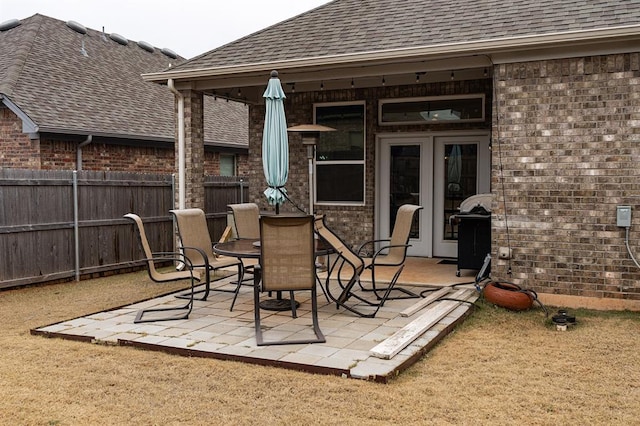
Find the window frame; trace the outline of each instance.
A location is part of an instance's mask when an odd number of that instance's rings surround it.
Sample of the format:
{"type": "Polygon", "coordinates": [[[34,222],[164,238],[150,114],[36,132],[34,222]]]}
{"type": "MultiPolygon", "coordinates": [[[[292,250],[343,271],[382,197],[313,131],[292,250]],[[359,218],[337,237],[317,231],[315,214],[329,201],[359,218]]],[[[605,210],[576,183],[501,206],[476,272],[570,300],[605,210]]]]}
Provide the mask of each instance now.
{"type": "Polygon", "coordinates": [[[228,176],[233,177],[237,176],[237,156],[236,154],[228,153],[220,153],[219,156],[219,175],[222,176],[228,176]],[[233,174],[231,175],[223,175],[222,172],[222,158],[224,157],[228,157],[232,158],[233,164],[233,174]]]}
{"type": "Polygon", "coordinates": [[[381,126],[395,126],[404,125],[427,124],[445,124],[479,122],[484,122],[486,118],[486,97],[484,93],[478,93],[474,94],[420,97],[398,98],[380,99],[378,107],[378,124],[381,126]],[[422,120],[400,121],[383,121],[383,109],[384,105],[392,104],[411,103],[437,101],[456,101],[465,99],[470,100],[481,99],[481,117],[477,118],[450,120],[443,119],[441,120],[422,120]]]}
{"type": "Polygon", "coordinates": [[[320,108],[358,105],[362,106],[363,119],[362,123],[363,145],[363,158],[360,160],[336,160],[318,161],[316,151],[314,149],[313,167],[314,173],[313,177],[314,181],[314,192],[313,196],[314,204],[326,206],[362,206],[366,205],[367,171],[366,167],[367,145],[367,116],[366,101],[363,100],[359,101],[327,102],[313,103],[313,123],[317,125],[317,109],[320,108]],[[318,174],[318,167],[334,165],[361,165],[363,175],[362,180],[363,184],[361,201],[319,201],[317,196],[318,182],[317,178],[318,174]]]}

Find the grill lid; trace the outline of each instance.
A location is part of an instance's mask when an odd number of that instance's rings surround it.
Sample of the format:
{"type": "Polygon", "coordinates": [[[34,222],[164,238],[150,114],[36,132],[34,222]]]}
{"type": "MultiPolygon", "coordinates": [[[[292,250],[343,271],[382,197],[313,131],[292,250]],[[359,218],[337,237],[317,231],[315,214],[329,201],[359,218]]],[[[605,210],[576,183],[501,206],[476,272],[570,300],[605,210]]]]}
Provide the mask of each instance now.
{"type": "Polygon", "coordinates": [[[486,212],[486,214],[491,214],[491,206],[492,196],[491,192],[486,194],[477,194],[469,197],[462,201],[460,205],[460,213],[475,213],[482,214],[486,212]]]}

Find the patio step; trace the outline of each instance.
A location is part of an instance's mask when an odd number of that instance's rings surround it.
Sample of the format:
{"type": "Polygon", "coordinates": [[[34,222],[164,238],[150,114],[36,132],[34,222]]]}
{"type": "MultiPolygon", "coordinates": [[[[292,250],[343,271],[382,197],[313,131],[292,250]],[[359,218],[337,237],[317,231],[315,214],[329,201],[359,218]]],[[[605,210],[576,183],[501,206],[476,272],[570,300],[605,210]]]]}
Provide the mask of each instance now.
{"type": "MultiPolygon", "coordinates": [[[[416,319],[370,350],[370,354],[375,357],[385,359],[390,359],[401,351],[438,322],[459,306],[462,302],[451,300],[443,300],[436,303],[416,319]]],[[[464,289],[457,291],[448,297],[453,299],[466,300],[474,296],[474,290],[464,289]]]]}

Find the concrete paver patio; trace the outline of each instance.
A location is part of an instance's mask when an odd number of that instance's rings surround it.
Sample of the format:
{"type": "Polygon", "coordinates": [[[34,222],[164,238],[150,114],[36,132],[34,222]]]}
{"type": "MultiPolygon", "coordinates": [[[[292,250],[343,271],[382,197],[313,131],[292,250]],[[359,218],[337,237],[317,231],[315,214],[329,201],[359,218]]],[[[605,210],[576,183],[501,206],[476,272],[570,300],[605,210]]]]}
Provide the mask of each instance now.
{"type": "MultiPolygon", "coordinates": [[[[86,341],[97,343],[122,345],[167,352],[188,356],[207,357],[282,367],[317,373],[385,382],[415,362],[447,334],[471,312],[470,303],[462,303],[389,360],[375,357],[371,350],[441,302],[436,302],[408,317],[399,314],[421,299],[389,300],[380,310],[375,318],[361,318],[328,302],[322,292],[318,291],[319,318],[320,326],[326,338],[326,343],[271,346],[256,346],[254,333],[253,291],[250,286],[242,286],[234,311],[229,311],[232,294],[212,291],[207,301],[195,301],[193,310],[188,319],[139,323],[133,323],[139,309],[152,307],[178,305],[185,302],[170,294],[130,305],[33,329],[32,334],[86,341]]],[[[296,320],[288,312],[261,311],[264,334],[268,340],[312,337],[309,296],[302,292],[295,297],[301,303],[296,320]]],[[[473,276],[455,277],[455,266],[438,264],[437,260],[413,258],[401,276],[401,285],[418,292],[430,287],[435,288],[473,280],[473,276]]],[[[449,297],[456,290],[468,288],[469,302],[475,301],[478,295],[473,286],[468,284],[452,288],[449,297]]],[[[214,282],[212,287],[229,287],[230,277],[214,282]]]]}

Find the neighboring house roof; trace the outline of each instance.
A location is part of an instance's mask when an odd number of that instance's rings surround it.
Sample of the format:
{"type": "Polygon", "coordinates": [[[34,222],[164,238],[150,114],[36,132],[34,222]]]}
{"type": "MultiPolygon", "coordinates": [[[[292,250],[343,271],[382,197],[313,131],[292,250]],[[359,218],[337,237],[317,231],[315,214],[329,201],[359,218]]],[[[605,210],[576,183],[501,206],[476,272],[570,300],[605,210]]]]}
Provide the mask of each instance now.
{"type": "Polygon", "coordinates": [[[446,49],[455,45],[502,40],[515,40],[547,35],[573,33],[579,38],[581,32],[633,26],[637,35],[640,31],[640,0],[540,0],[536,1],[468,0],[336,0],[329,3],[206,53],[175,67],[172,71],[179,71],[287,61],[305,58],[314,58],[405,50],[413,48],[438,47],[446,49]]]}
{"type": "MultiPolygon", "coordinates": [[[[40,132],[66,134],[87,134],[117,138],[172,142],[175,138],[175,119],[174,96],[167,87],[143,81],[141,74],[166,69],[185,60],[165,49],[157,49],[144,42],[137,43],[115,35],[84,28],[85,35],[61,21],[37,14],[21,21],[21,25],[0,32],[0,93],[14,106],[20,109],[20,118],[28,117],[40,132]]],[[[217,102],[205,95],[205,143],[215,145],[245,147],[248,142],[247,113],[244,105],[230,102],[217,102]]]]}

